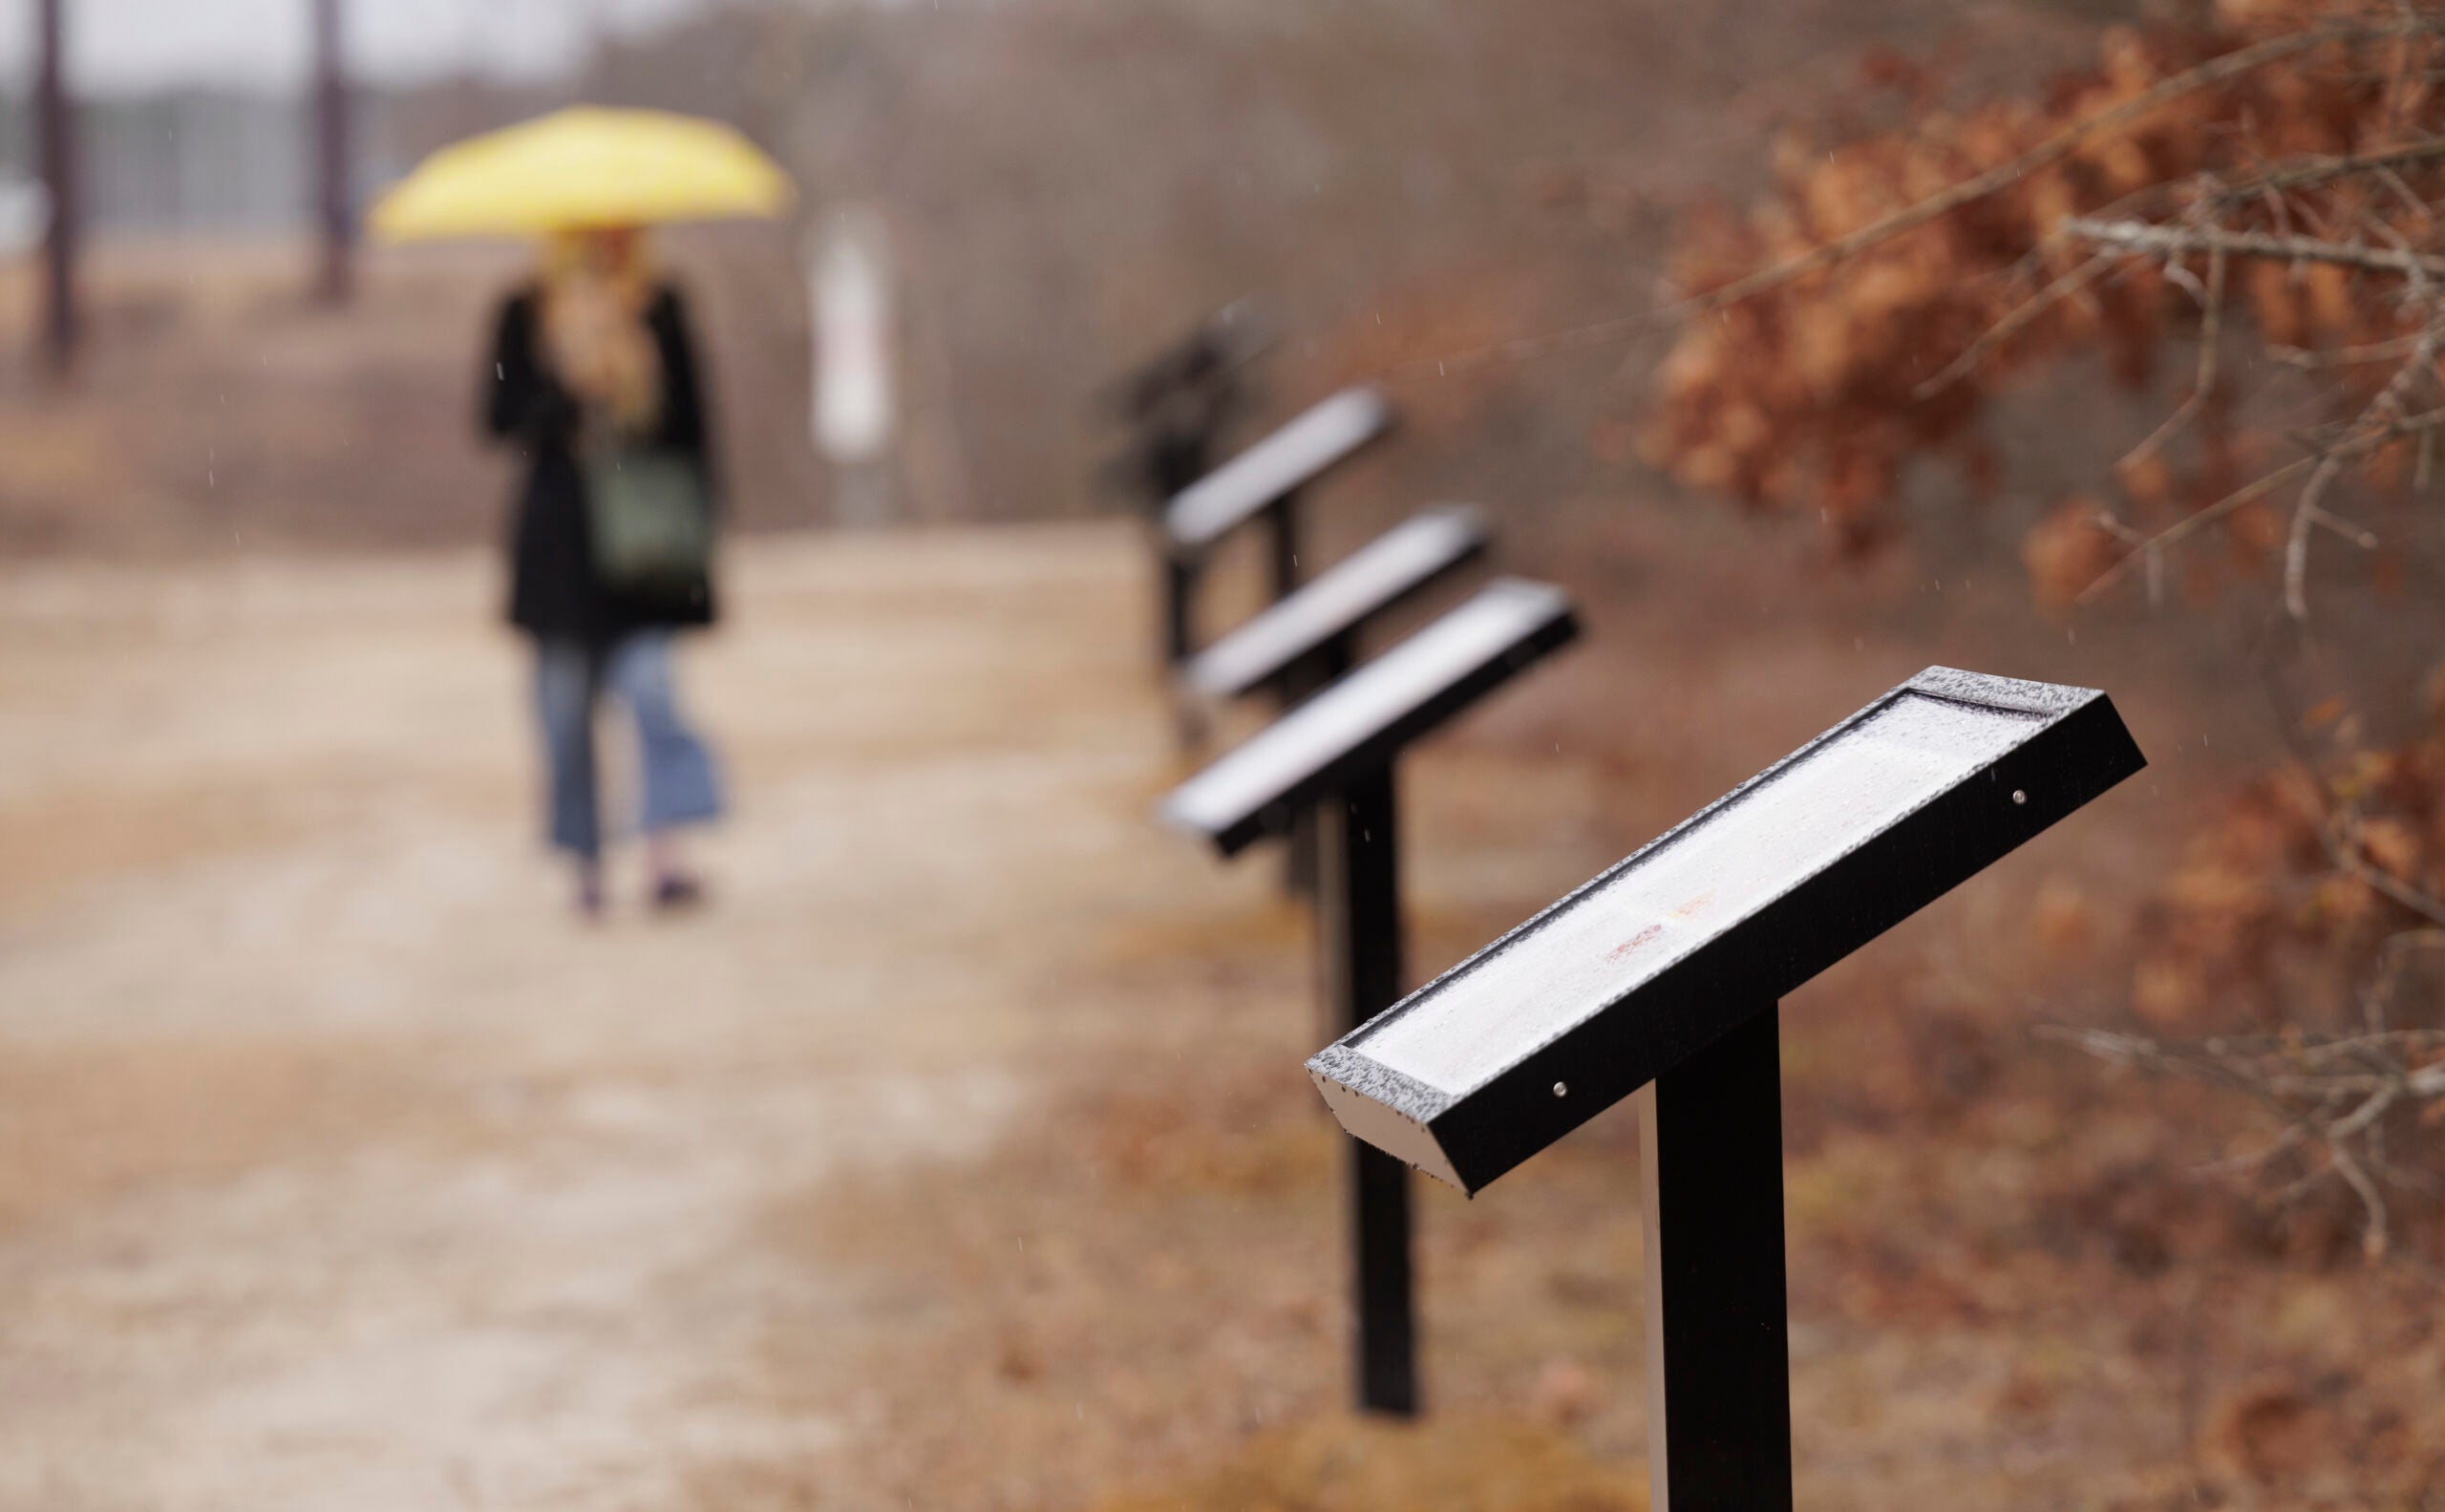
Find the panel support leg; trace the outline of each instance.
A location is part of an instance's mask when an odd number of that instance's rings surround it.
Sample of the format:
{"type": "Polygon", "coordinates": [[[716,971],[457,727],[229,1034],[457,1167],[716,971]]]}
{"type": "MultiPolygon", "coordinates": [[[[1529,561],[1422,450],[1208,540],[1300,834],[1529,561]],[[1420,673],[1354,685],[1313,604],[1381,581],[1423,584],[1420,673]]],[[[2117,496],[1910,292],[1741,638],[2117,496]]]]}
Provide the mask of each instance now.
{"type": "Polygon", "coordinates": [[[1185,755],[1203,749],[1209,730],[1204,711],[1180,684],[1178,676],[1193,651],[1194,597],[1200,564],[1159,542],[1159,631],[1160,670],[1172,709],[1176,749],[1185,755]]]}
{"type": "Polygon", "coordinates": [[[1777,1008],[1770,1006],[1637,1094],[1643,1175],[1651,1512],[1789,1512],[1793,1505],[1777,1008]]]}
{"type": "MultiPolygon", "coordinates": [[[[1284,671],[1276,690],[1282,709],[1287,711],[1326,689],[1350,671],[1355,656],[1350,634],[1338,635],[1284,671]]],[[[1286,841],[1284,895],[1293,898],[1311,896],[1318,883],[1318,809],[1310,808],[1295,814],[1286,841]]],[[[1326,1038],[1337,1038],[1343,1030],[1334,1027],[1326,1038]]]]}
{"type": "Polygon", "coordinates": [[[1176,551],[1158,545],[1160,566],[1159,650],[1165,674],[1177,671],[1192,653],[1191,615],[1194,567],[1176,551]]]}
{"type": "Polygon", "coordinates": [[[1294,491],[1277,501],[1265,511],[1269,549],[1269,577],[1270,602],[1277,602],[1288,596],[1299,586],[1301,575],[1299,534],[1301,504],[1299,495],[1294,491]]]}
{"type": "MultiPolygon", "coordinates": [[[[1326,980],[1343,1029],[1353,1028],[1398,1000],[1404,967],[1398,886],[1395,787],[1390,762],[1358,776],[1338,799],[1329,798],[1319,806],[1319,935],[1326,961],[1326,980]]],[[[1355,1335],[1353,1342],[1357,1405],[1363,1410],[1411,1417],[1418,1412],[1408,1169],[1402,1162],[1356,1139],[1349,1139],[1350,1225],[1355,1335]]]]}
{"type": "Polygon", "coordinates": [[[1142,472],[1150,490],[1144,501],[1147,523],[1160,567],[1159,620],[1159,671],[1168,681],[1193,651],[1193,593],[1197,567],[1170,539],[1166,519],[1170,501],[1205,473],[1212,443],[1210,419],[1186,432],[1165,429],[1159,418],[1147,421],[1151,431],[1140,440],[1142,472]]]}

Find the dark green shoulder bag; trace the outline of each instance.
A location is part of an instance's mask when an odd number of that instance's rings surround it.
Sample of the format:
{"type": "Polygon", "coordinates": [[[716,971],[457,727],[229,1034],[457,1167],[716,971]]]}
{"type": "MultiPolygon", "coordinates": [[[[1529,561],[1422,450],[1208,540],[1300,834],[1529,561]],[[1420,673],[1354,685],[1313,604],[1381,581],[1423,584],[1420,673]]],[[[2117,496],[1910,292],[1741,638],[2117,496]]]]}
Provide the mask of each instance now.
{"type": "Polygon", "coordinates": [[[674,450],[618,446],[597,455],[585,466],[590,534],[596,575],[606,586],[617,588],[680,586],[702,580],[710,568],[712,529],[711,499],[701,466],[691,455],[674,450]]]}

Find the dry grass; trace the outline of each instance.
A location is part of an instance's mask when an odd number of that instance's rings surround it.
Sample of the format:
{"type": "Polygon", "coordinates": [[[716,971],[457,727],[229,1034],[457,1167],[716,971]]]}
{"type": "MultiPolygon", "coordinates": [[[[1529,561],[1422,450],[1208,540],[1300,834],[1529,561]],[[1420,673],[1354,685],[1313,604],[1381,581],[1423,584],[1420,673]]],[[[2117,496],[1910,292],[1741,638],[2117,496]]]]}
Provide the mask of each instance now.
{"type": "Polygon", "coordinates": [[[1096,1503],[1097,1512],[1644,1512],[1649,1504],[1642,1468],[1595,1462],[1574,1439],[1550,1426],[1495,1417],[1458,1417],[1413,1427],[1337,1417],[1260,1434],[1225,1467],[1161,1487],[1112,1497],[1096,1503]]]}

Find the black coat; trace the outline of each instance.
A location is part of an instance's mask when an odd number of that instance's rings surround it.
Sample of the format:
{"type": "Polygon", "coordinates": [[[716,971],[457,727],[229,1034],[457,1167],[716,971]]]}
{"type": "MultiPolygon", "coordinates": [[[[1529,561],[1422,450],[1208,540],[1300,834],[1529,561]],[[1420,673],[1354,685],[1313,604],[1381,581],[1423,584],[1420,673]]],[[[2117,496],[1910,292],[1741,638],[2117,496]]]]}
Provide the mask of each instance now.
{"type": "MultiPolygon", "coordinates": [[[[538,291],[530,287],[509,296],[500,312],[494,353],[482,388],[482,426],[488,435],[509,441],[529,463],[512,523],[510,620],[538,638],[576,639],[603,646],[638,628],[709,625],[714,618],[713,587],[708,579],[657,586],[651,593],[609,588],[598,581],[592,565],[585,475],[573,448],[580,407],[547,366],[538,339],[538,291]]],[[[700,390],[683,301],[674,287],[658,288],[646,316],[659,351],[663,388],[659,429],[647,444],[691,453],[705,470],[710,495],[714,480],[708,454],[709,420],[700,390]]]]}

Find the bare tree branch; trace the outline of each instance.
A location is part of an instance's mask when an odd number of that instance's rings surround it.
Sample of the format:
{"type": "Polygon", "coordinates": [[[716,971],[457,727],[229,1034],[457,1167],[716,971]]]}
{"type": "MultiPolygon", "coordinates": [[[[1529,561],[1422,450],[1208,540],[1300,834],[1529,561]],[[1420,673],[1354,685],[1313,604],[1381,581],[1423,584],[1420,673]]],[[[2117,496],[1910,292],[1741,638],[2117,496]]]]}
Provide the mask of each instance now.
{"type": "Polygon", "coordinates": [[[2202,319],[2200,355],[2192,391],[2186,401],[2118,463],[2120,470],[2136,467],[2154,456],[2205,407],[2217,379],[2227,261],[2225,253],[2218,248],[2209,253],[2209,276],[2201,294],[2202,319]]]}
{"type": "Polygon", "coordinates": [[[2100,252],[2081,263],[2036,292],[1985,332],[1942,371],[1918,386],[1912,395],[1918,399],[1929,398],[1971,373],[1989,354],[2056,305],[2080,290],[2115,266],[2112,255],[2100,252]]]}
{"type": "Polygon", "coordinates": [[[2076,604],[2092,602],[2139,565],[2150,565],[2165,549],[2319,466],[2329,457],[2362,458],[2401,437],[2428,432],[2445,425],[2445,409],[2410,416],[2343,442],[2328,451],[2295,459],[2190,515],[2144,542],[2096,578],[2075,597],[2076,604]]]}
{"type": "Polygon", "coordinates": [[[2219,190],[2215,197],[2219,203],[2230,209],[2266,193],[2283,194],[2366,173],[2393,172],[2403,167],[2445,160],[2445,140],[2432,139],[2386,152],[2348,156],[2317,157],[2283,163],[2256,177],[2219,190]]]}
{"type": "Polygon", "coordinates": [[[2106,221],[2072,217],[2063,223],[2064,233],[2092,243],[2139,252],[2180,254],[2212,252],[2294,263],[2319,263],[2404,275],[2445,276],[2445,256],[2343,244],[2318,238],[2158,224],[2139,221],[2106,221]]]}
{"type": "Polygon", "coordinates": [[[2175,1042],[2105,1030],[2044,1027],[2034,1032],[2043,1039],[2069,1044],[2114,1065],[2209,1083],[2251,1097],[2284,1123],[2271,1144],[2215,1163],[2212,1169],[2253,1174],[2298,1156],[2308,1167],[2270,1194],[2278,1203],[2295,1201],[2331,1179],[2349,1190],[2361,1208],[2363,1251],[2372,1260],[2386,1256],[2392,1244],[2392,1214],[2380,1176],[2391,1169],[2383,1152],[2386,1117],[2405,1107],[2445,1100],[2445,1062],[2434,1058],[2445,1046],[2445,1032],[2406,1030],[2323,1036],[2296,1033],[2175,1042]]]}

